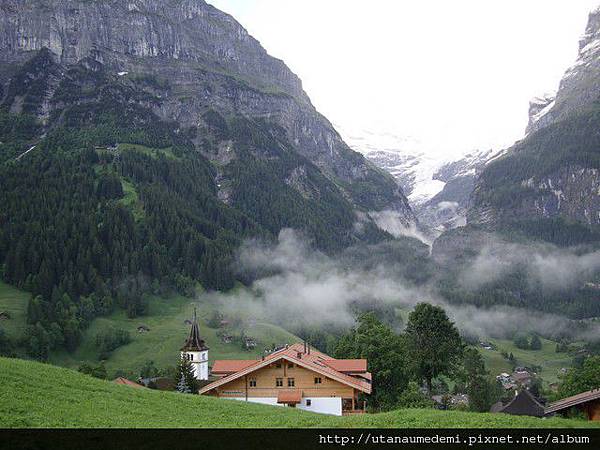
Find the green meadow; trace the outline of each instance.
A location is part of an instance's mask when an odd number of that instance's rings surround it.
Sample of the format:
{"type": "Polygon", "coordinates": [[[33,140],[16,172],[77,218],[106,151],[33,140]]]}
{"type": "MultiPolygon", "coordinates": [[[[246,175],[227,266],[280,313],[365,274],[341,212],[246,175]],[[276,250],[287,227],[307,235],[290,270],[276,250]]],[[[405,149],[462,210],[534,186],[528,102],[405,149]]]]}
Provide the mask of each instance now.
{"type": "Polygon", "coordinates": [[[541,339],[542,343],[542,349],[538,350],[525,350],[517,348],[511,340],[491,339],[489,341],[498,347],[494,350],[479,349],[484,358],[487,368],[494,377],[502,372],[506,372],[510,373],[512,369],[512,364],[503,357],[501,353],[505,351],[509,354],[512,352],[516,360],[516,365],[528,367],[537,366],[542,369],[537,373],[543,380],[547,384],[558,382],[561,368],[569,368],[572,364],[572,356],[565,352],[555,353],[556,342],[545,339],[541,339]]]}
{"type": "MultiPolygon", "coordinates": [[[[122,310],[117,311],[109,316],[95,319],[89,328],[85,330],[81,345],[72,354],[65,351],[52,352],[50,359],[52,364],[73,368],[77,368],[82,362],[97,364],[100,356],[96,344],[96,336],[106,328],[123,329],[130,332],[131,342],[111,352],[105,362],[109,377],[118,369],[130,375],[139,375],[139,370],[148,361],[153,361],[156,367],[163,368],[177,365],[179,351],[189,333],[190,327],[185,321],[192,318],[194,306],[198,308],[199,321],[202,337],[208,342],[210,360],[219,359],[247,359],[258,358],[264,348],[276,344],[294,343],[299,339],[278,326],[257,321],[251,321],[243,327],[244,333],[258,341],[254,350],[244,350],[237,341],[226,344],[217,335],[218,329],[209,328],[206,323],[217,307],[207,302],[195,303],[191,299],[180,296],[173,296],[168,298],[152,297],[149,302],[148,315],[130,320],[122,310]],[[150,330],[142,333],[136,330],[143,325],[150,330]]],[[[227,332],[233,335],[239,335],[241,328],[231,328],[227,332]]]]}
{"type": "Polygon", "coordinates": [[[497,414],[417,409],[398,410],[384,413],[345,417],[337,417],[317,414],[290,408],[252,404],[244,402],[130,387],[96,379],[71,370],[41,363],[0,357],[0,428],[47,427],[65,427],[69,428],[88,427],[160,427],[164,428],[185,427],[244,427],[248,428],[273,427],[342,427],[437,428],[442,427],[459,428],[476,427],[513,428],[522,427],[545,428],[596,427],[600,424],[581,420],[554,418],[545,419],[497,414]]]}
{"type": "Polygon", "coordinates": [[[25,292],[0,281],[0,312],[5,312],[9,314],[10,319],[0,320],[0,326],[6,333],[10,337],[14,339],[20,337],[24,329],[26,322],[27,305],[31,295],[25,292]]]}

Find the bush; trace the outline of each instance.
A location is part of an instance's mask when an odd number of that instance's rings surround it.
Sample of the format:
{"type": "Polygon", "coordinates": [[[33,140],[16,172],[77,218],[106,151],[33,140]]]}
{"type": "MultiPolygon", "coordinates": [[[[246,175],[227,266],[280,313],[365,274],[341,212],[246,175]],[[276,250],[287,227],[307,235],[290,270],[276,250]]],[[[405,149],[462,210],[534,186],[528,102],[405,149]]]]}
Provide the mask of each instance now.
{"type": "Polygon", "coordinates": [[[102,356],[103,355],[107,354],[121,346],[128,344],[131,340],[130,334],[128,331],[121,329],[108,328],[96,334],[96,345],[102,356]]]}
{"type": "Polygon", "coordinates": [[[435,403],[423,393],[417,382],[411,381],[408,386],[400,395],[398,401],[398,408],[430,408],[434,407],[435,403]]]}
{"type": "Polygon", "coordinates": [[[514,336],[513,342],[516,347],[520,349],[526,350],[530,348],[529,343],[528,337],[522,334],[518,334],[514,336]]]}
{"type": "Polygon", "coordinates": [[[533,335],[530,342],[530,349],[533,350],[541,350],[542,348],[542,343],[538,335],[533,335]]]}

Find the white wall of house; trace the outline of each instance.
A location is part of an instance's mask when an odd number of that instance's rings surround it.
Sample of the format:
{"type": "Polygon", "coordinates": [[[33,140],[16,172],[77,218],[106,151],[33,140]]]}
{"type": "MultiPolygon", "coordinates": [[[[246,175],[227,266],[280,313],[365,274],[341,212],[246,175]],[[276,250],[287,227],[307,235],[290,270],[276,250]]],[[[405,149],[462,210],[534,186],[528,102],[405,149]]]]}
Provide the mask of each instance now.
{"type": "Polygon", "coordinates": [[[196,352],[191,351],[189,352],[181,352],[181,357],[185,357],[187,356],[191,363],[194,373],[195,378],[198,380],[208,380],[208,374],[209,370],[208,365],[208,351],[196,352]]]}
{"type": "Polygon", "coordinates": [[[309,411],[326,414],[342,416],[342,398],[338,397],[311,397],[309,398],[302,398],[301,404],[297,405],[297,408],[309,411]],[[307,404],[307,400],[310,400],[311,405],[309,407],[307,404]]]}
{"type": "MultiPolygon", "coordinates": [[[[296,408],[313,412],[341,416],[342,414],[342,398],[338,397],[312,397],[308,398],[302,398],[301,404],[297,404],[296,408]],[[307,400],[310,400],[310,407],[307,403],[307,400]]],[[[284,405],[277,403],[277,397],[247,397],[249,402],[257,403],[275,406],[284,406],[284,405]]],[[[228,397],[231,399],[245,401],[245,397],[234,397],[236,398],[228,397]]]]}

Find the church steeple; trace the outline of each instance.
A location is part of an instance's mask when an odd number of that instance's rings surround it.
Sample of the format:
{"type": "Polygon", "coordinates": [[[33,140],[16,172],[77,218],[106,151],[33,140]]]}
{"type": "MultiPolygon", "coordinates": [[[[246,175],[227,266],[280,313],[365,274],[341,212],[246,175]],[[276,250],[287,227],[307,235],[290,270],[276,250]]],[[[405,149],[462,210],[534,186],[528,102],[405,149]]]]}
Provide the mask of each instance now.
{"type": "Polygon", "coordinates": [[[194,308],[194,314],[192,323],[190,333],[181,350],[181,358],[187,359],[193,367],[195,378],[199,380],[208,380],[209,371],[208,364],[208,351],[209,349],[205,342],[200,336],[199,327],[197,317],[196,308],[194,308]]]}
{"type": "Polygon", "coordinates": [[[197,318],[196,308],[194,308],[194,314],[190,332],[189,336],[180,351],[193,352],[197,352],[204,351],[209,349],[206,345],[204,340],[200,336],[199,327],[198,323],[197,318]]]}

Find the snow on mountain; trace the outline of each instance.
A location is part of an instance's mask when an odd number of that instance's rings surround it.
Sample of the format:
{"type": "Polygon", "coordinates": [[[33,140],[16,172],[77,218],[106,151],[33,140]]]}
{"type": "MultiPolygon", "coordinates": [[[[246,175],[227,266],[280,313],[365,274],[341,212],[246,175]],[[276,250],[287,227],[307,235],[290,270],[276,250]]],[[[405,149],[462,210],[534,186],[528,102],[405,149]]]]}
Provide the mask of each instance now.
{"type": "Polygon", "coordinates": [[[476,178],[489,159],[496,156],[496,150],[475,151],[465,155],[449,155],[438,149],[427,146],[416,138],[397,135],[389,132],[375,132],[368,130],[347,129],[336,126],[346,142],[355,150],[363,154],[376,165],[392,174],[403,189],[420,223],[428,228],[434,236],[447,229],[463,226],[466,222],[466,209],[476,178]]]}
{"type": "Polygon", "coordinates": [[[411,206],[415,207],[426,202],[444,188],[444,182],[433,177],[436,171],[450,160],[446,158],[435,156],[439,152],[427,147],[420,141],[412,137],[402,136],[387,132],[375,132],[368,130],[347,130],[342,127],[336,126],[341,135],[351,148],[363,154],[376,165],[392,174],[400,185],[410,202],[411,206]]]}

